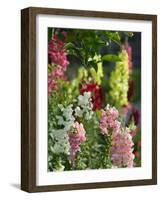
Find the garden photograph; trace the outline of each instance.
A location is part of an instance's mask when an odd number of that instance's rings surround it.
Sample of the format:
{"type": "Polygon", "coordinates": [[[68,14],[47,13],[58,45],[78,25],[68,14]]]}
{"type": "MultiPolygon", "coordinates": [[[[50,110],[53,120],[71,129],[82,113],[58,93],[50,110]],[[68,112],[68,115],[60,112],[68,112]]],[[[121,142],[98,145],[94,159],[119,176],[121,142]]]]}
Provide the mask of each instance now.
{"type": "Polygon", "coordinates": [[[84,170],[101,169],[111,169],[141,167],[142,162],[141,157],[141,32],[131,32],[123,31],[82,29],[62,28],[48,27],[47,33],[48,47],[48,61],[46,70],[48,70],[48,161],[47,159],[48,172],[58,171],[84,170]]]}

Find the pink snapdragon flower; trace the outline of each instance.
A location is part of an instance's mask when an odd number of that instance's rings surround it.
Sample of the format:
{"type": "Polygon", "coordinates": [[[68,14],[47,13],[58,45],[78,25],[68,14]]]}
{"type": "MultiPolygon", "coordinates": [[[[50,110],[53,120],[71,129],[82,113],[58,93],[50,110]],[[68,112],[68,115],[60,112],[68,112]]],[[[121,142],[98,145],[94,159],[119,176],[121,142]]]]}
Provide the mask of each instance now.
{"type": "Polygon", "coordinates": [[[65,42],[67,35],[68,34],[64,31],[63,30],[62,35],[63,35],[65,39],[63,41],[59,39],[58,35],[55,34],[53,35],[51,40],[48,45],[48,54],[49,62],[52,66],[53,68],[52,72],[48,75],[48,95],[50,96],[54,90],[58,89],[58,80],[64,80],[66,79],[65,74],[66,69],[67,71],[67,65],[68,67],[69,63],[67,59],[67,53],[65,48],[64,47],[65,42]]]}
{"type": "Polygon", "coordinates": [[[118,110],[116,108],[112,107],[107,107],[107,109],[102,111],[101,119],[100,120],[99,127],[101,130],[101,132],[103,135],[108,134],[108,131],[111,130],[115,132],[117,132],[120,128],[120,123],[117,119],[119,114],[118,115],[118,110]]]}
{"type": "Polygon", "coordinates": [[[112,142],[111,153],[111,157],[112,163],[114,166],[121,167],[133,167],[134,163],[133,164],[134,159],[133,148],[132,148],[134,144],[132,140],[132,137],[128,128],[123,128],[121,125],[121,124],[118,119],[119,114],[117,109],[113,107],[107,106],[107,108],[106,109],[102,111],[102,113],[99,126],[103,135],[108,135],[109,131],[112,131],[111,138],[112,142]]]}
{"type": "Polygon", "coordinates": [[[48,96],[51,96],[52,92],[52,91],[57,89],[57,84],[56,79],[55,81],[51,75],[49,75],[48,78],[48,96]]]}
{"type": "Polygon", "coordinates": [[[57,65],[56,68],[55,67],[51,73],[52,76],[54,77],[52,78],[63,79],[61,80],[65,79],[65,75],[64,74],[65,70],[59,65],[57,65]]]}
{"type": "MultiPolygon", "coordinates": [[[[67,59],[67,53],[64,47],[65,40],[63,41],[59,39],[58,35],[54,34],[51,40],[48,45],[48,53],[49,59],[53,65],[54,64],[59,65],[66,70],[67,67],[69,63],[67,59]]],[[[64,32],[63,33],[64,35],[64,32]]],[[[66,40],[66,37],[65,38],[66,40]]]]}
{"type": "Polygon", "coordinates": [[[132,148],[134,144],[132,140],[132,136],[130,135],[129,130],[127,127],[125,130],[120,130],[120,132],[116,133],[115,132],[112,136],[112,141],[111,158],[112,162],[114,166],[121,167],[133,167],[134,163],[134,159],[135,157],[133,153],[133,148],[132,148]]]}
{"type": "Polygon", "coordinates": [[[69,137],[70,149],[70,154],[69,159],[73,162],[75,159],[77,153],[80,149],[80,146],[82,142],[86,141],[85,130],[83,126],[84,125],[80,123],[80,124],[77,122],[76,121],[68,132],[69,137]]]}

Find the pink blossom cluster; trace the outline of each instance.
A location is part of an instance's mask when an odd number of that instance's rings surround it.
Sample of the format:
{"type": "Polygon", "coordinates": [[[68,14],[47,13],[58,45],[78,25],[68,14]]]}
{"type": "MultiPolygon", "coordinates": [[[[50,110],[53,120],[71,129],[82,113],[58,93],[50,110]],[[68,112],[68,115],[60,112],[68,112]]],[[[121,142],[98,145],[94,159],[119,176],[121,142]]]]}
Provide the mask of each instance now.
{"type": "Polygon", "coordinates": [[[99,125],[101,132],[104,135],[108,135],[109,131],[113,131],[111,132],[112,140],[111,155],[112,163],[113,165],[119,167],[133,167],[134,154],[133,153],[133,148],[132,148],[134,144],[132,140],[132,137],[128,128],[123,128],[121,125],[121,124],[118,119],[119,114],[117,109],[113,107],[107,106],[107,108],[106,109],[102,111],[102,113],[99,125]]]}
{"type": "Polygon", "coordinates": [[[48,95],[49,97],[52,93],[52,91],[57,89],[57,84],[56,79],[55,81],[53,77],[50,73],[48,76],[48,95]]]}
{"type": "Polygon", "coordinates": [[[132,148],[134,144],[132,140],[132,138],[129,132],[129,129],[125,128],[127,129],[121,130],[120,132],[112,134],[112,144],[111,157],[113,165],[119,167],[132,167],[134,166],[134,162],[133,161],[135,156],[134,156],[133,152],[133,148],[132,148]]]}
{"type": "MultiPolygon", "coordinates": [[[[57,81],[58,79],[65,80],[65,72],[67,69],[67,65],[68,67],[69,63],[67,59],[67,55],[66,51],[64,47],[65,39],[64,41],[60,40],[57,34],[54,34],[51,40],[48,45],[48,52],[49,62],[53,68],[52,72],[48,75],[48,95],[50,96],[53,90],[55,90],[58,88],[57,81]]],[[[62,34],[66,40],[66,32],[63,31],[62,34]]]]}
{"type": "Polygon", "coordinates": [[[52,63],[60,66],[66,70],[67,67],[69,63],[67,59],[67,55],[66,51],[64,47],[65,40],[67,36],[66,34],[67,33],[63,31],[62,34],[65,38],[63,41],[59,39],[58,35],[56,34],[53,35],[51,40],[48,45],[48,55],[51,62],[52,63]]]}
{"type": "Polygon", "coordinates": [[[107,107],[106,110],[103,110],[102,113],[99,125],[99,127],[101,131],[101,132],[103,135],[108,134],[108,131],[112,130],[112,132],[116,132],[117,133],[120,129],[120,123],[117,119],[119,114],[117,109],[113,107],[107,107]]]}
{"type": "Polygon", "coordinates": [[[69,137],[70,149],[70,154],[69,159],[73,162],[75,159],[77,153],[80,149],[80,144],[86,140],[85,131],[84,126],[83,128],[83,124],[80,123],[80,124],[77,122],[76,121],[68,132],[69,137]]]}

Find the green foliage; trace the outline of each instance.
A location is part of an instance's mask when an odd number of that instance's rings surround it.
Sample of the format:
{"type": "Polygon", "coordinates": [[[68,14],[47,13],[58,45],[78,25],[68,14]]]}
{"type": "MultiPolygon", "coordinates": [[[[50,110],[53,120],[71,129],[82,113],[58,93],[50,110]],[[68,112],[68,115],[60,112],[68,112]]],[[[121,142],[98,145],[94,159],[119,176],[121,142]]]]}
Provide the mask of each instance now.
{"type": "Polygon", "coordinates": [[[118,55],[110,54],[106,54],[108,55],[104,55],[102,58],[103,61],[109,61],[114,62],[121,61],[120,57],[118,55]]]}
{"type": "Polygon", "coordinates": [[[133,117],[128,126],[131,131],[133,131],[137,128],[136,127],[133,117]]]}
{"type": "Polygon", "coordinates": [[[80,67],[78,71],[78,79],[77,77],[78,81],[85,80],[86,80],[88,76],[88,72],[87,69],[83,68],[85,67],[80,67]]]}
{"type": "Polygon", "coordinates": [[[54,28],[53,30],[53,28],[48,28],[48,41],[50,41],[52,37],[53,33],[54,28]]]}
{"type": "Polygon", "coordinates": [[[68,29],[67,31],[68,35],[67,42],[65,45],[66,50],[67,48],[68,55],[76,56],[80,61],[81,65],[85,66],[83,67],[88,67],[94,65],[95,65],[95,60],[91,60],[91,62],[88,61],[95,56],[100,54],[100,50],[104,47],[108,47],[111,42],[113,42],[120,46],[121,44],[121,38],[119,32],[98,30],[88,31],[90,30],[68,29]]]}
{"type": "Polygon", "coordinates": [[[81,146],[81,149],[77,155],[75,162],[74,169],[80,169],[78,170],[89,169],[95,169],[106,168],[110,168],[112,164],[111,165],[110,150],[109,152],[110,147],[109,144],[110,146],[109,136],[103,136],[100,132],[100,130],[98,126],[99,113],[95,113],[91,120],[83,120],[82,122],[86,131],[86,135],[87,139],[81,146]]]}
{"type": "Polygon", "coordinates": [[[127,37],[133,37],[134,35],[134,33],[132,32],[124,32],[127,37]]]}
{"type": "Polygon", "coordinates": [[[133,80],[135,84],[135,96],[133,98],[133,102],[135,102],[136,103],[140,101],[141,95],[141,77],[140,70],[137,68],[136,67],[134,71],[133,69],[133,72],[131,76],[131,80],[133,80]]]}
{"type": "Polygon", "coordinates": [[[141,141],[141,128],[138,128],[138,132],[134,138],[133,139],[134,145],[135,143],[134,147],[134,151],[139,153],[139,156],[134,158],[136,159],[134,161],[136,165],[136,167],[140,167],[141,165],[141,146],[138,145],[138,142],[141,141]]]}
{"type": "Polygon", "coordinates": [[[109,31],[105,31],[106,38],[109,40],[110,43],[112,41],[118,44],[119,46],[121,44],[121,40],[120,33],[116,31],[116,32],[109,31]]]}
{"type": "Polygon", "coordinates": [[[101,59],[101,55],[96,55],[92,58],[88,58],[90,59],[87,61],[92,61],[96,63],[97,68],[97,72],[94,67],[91,67],[90,70],[89,70],[92,77],[92,78],[96,84],[100,85],[101,84],[101,80],[103,76],[103,67],[101,59]]]}

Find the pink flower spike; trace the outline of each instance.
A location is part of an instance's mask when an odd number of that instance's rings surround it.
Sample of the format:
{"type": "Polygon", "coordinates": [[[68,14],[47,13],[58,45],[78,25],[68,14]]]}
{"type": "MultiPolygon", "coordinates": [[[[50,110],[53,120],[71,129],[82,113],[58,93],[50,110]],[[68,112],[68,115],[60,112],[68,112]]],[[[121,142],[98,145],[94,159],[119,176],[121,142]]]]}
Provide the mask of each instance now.
{"type": "Polygon", "coordinates": [[[103,110],[102,113],[99,125],[99,127],[101,131],[101,132],[103,135],[108,134],[108,130],[111,130],[111,128],[113,132],[118,132],[120,128],[120,123],[117,119],[119,115],[118,110],[116,108],[112,107],[108,107],[108,108],[105,109],[107,110],[103,110]]]}
{"type": "Polygon", "coordinates": [[[82,142],[86,141],[85,130],[83,126],[84,125],[80,123],[80,124],[77,122],[76,121],[68,132],[70,145],[70,154],[69,159],[73,162],[75,159],[77,153],[80,149],[80,146],[82,142]]]}
{"type": "Polygon", "coordinates": [[[134,156],[132,146],[133,148],[134,143],[133,143],[131,135],[129,133],[128,129],[123,130],[125,131],[120,131],[119,133],[115,134],[112,135],[112,144],[111,157],[113,165],[119,167],[133,167],[134,156]]]}

